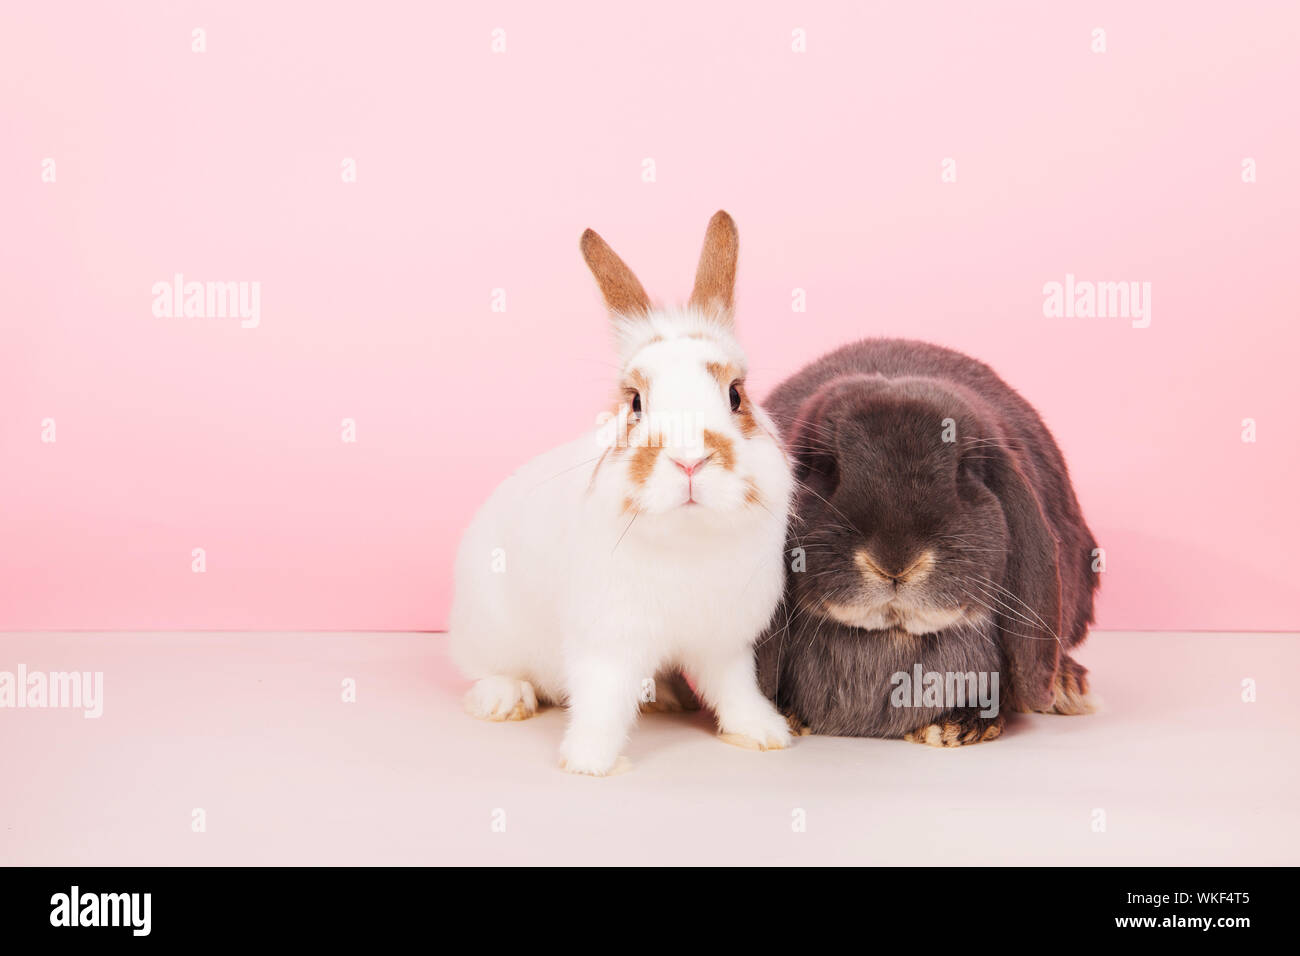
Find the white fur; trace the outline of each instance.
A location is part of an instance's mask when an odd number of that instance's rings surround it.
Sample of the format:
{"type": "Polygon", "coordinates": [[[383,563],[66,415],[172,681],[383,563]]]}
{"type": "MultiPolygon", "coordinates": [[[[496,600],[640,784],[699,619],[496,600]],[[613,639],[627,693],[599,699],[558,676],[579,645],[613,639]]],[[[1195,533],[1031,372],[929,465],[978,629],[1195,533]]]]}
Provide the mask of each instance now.
{"type": "Polygon", "coordinates": [[[706,368],[711,361],[744,368],[744,357],[727,326],[693,310],[663,311],[617,324],[625,373],[634,369],[650,380],[645,413],[627,436],[634,444],[653,433],[668,437],[643,488],[628,476],[632,449],[610,450],[618,431],[607,426],[534,459],[499,485],[465,532],[457,557],[451,625],[451,652],[465,675],[479,682],[466,700],[471,713],[494,718],[528,700],[522,682],[542,701],[567,702],[571,715],[561,750],[562,765],[573,772],[601,775],[611,772],[638,712],[644,682],[667,667],[682,666],[705,703],[715,710],[720,730],[735,742],[764,749],[782,747],[790,741],[786,722],[758,690],[751,645],[769,621],[783,592],[785,523],[792,486],[789,465],[766,413],[752,406],[760,431],[744,438],[726,394],[706,368]],[[688,481],[696,504],[687,504],[688,477],[669,460],[699,458],[705,428],[731,439],[737,456],[733,472],[711,460],[688,481]],[[746,502],[747,477],[759,488],[762,505],[746,502]],[[668,428],[682,417],[691,425],[675,432],[668,428]]]}
{"type": "Polygon", "coordinates": [[[889,630],[900,627],[908,633],[920,636],[942,632],[964,622],[978,626],[986,618],[983,611],[971,612],[964,608],[929,608],[913,606],[898,602],[870,605],[826,602],[822,609],[833,619],[850,626],[870,630],[889,630]]]}

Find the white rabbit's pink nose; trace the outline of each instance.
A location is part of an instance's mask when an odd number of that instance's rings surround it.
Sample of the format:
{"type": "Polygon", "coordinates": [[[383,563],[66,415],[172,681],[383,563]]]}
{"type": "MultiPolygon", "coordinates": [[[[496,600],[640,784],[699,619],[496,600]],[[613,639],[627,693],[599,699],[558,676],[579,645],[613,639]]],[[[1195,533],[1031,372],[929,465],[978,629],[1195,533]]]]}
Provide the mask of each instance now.
{"type": "Polygon", "coordinates": [[[672,462],[688,476],[692,476],[694,472],[705,464],[712,456],[709,455],[691,460],[683,460],[676,458],[669,458],[672,462]]]}

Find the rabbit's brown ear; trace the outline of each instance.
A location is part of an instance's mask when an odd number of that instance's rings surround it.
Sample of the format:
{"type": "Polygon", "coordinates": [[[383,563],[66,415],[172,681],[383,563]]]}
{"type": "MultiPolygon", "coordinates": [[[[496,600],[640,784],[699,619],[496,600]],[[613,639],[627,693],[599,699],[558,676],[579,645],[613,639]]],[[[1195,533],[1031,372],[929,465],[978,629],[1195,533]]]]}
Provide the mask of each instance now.
{"type": "Polygon", "coordinates": [[[719,210],[711,219],[708,225],[690,301],[690,305],[729,323],[732,317],[738,249],[738,232],[734,222],[727,212],[719,210]]]}
{"type": "Polygon", "coordinates": [[[617,315],[633,317],[647,313],[650,308],[650,301],[643,287],[632,271],[598,234],[588,228],[581,236],[580,249],[599,286],[609,311],[617,315]]]}
{"type": "Polygon", "coordinates": [[[1006,682],[1009,701],[1012,710],[1031,711],[1049,708],[1054,698],[1057,668],[1061,650],[1061,592],[1057,541],[1048,524],[1036,494],[1011,454],[1004,451],[995,456],[988,483],[991,490],[1000,500],[1007,525],[1009,540],[1004,590],[993,603],[1000,607],[997,621],[1009,674],[1006,682]]]}

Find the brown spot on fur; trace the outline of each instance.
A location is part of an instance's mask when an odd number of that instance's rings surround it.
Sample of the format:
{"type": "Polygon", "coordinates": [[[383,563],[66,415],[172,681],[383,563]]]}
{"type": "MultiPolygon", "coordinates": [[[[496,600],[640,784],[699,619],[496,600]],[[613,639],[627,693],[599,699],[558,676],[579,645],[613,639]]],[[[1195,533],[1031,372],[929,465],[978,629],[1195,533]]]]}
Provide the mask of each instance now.
{"type": "Polygon", "coordinates": [[[734,470],[736,460],[734,444],[730,438],[716,431],[705,429],[702,436],[705,449],[713,455],[720,466],[725,470],[734,470]]]}
{"type": "Polygon", "coordinates": [[[642,398],[643,408],[647,400],[650,383],[648,378],[638,369],[630,369],[625,375],[623,387],[625,391],[634,391],[640,394],[642,398]]]}
{"type": "Polygon", "coordinates": [[[749,504],[756,506],[762,504],[762,496],[757,485],[752,478],[747,478],[745,484],[746,488],[744,501],[749,504]]]}
{"type": "Polygon", "coordinates": [[[750,437],[759,430],[759,425],[753,414],[753,407],[746,390],[744,381],[736,382],[736,387],[740,395],[740,406],[738,411],[734,413],[741,432],[746,438],[750,437]]]}
{"type": "Polygon", "coordinates": [[[716,380],[723,391],[724,396],[729,400],[729,390],[734,384],[740,396],[740,407],[734,414],[743,435],[748,438],[758,430],[759,426],[753,414],[752,405],[748,397],[743,379],[743,370],[729,363],[709,362],[706,366],[709,373],[716,380]]]}
{"type": "Polygon", "coordinates": [[[661,446],[657,443],[649,443],[636,448],[629,463],[629,477],[635,486],[643,486],[648,480],[654,468],[661,446]]]}
{"type": "Polygon", "coordinates": [[[741,378],[740,370],[735,366],[729,363],[709,362],[705,367],[723,389],[727,389],[734,382],[741,378]]]}
{"type": "MultiPolygon", "coordinates": [[[[637,424],[633,419],[632,407],[634,395],[640,395],[643,414],[648,403],[649,379],[637,369],[632,369],[625,375],[619,391],[612,400],[612,406],[608,408],[609,415],[617,430],[613,446],[606,450],[596,468],[597,472],[605,456],[612,453],[613,457],[618,458],[624,450],[633,444],[631,434],[637,424]]],[[[593,471],[593,484],[595,475],[593,471]]]]}

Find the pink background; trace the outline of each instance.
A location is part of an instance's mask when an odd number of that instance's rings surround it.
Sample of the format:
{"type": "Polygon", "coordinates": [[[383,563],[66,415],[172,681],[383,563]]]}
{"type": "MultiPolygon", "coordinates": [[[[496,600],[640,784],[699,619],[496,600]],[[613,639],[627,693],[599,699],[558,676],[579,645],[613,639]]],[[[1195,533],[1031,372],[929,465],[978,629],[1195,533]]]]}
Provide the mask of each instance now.
{"type": "Polygon", "coordinates": [[[1300,19],[1293,4],[952,4],[660,3],[614,11],[609,4],[355,4],[162,3],[5,5],[0,25],[0,628],[432,629],[444,625],[453,546],[472,509],[511,468],[590,424],[608,393],[613,359],[597,294],[576,249],[581,229],[592,225],[633,265],[654,297],[685,298],[707,216],[726,207],[741,226],[740,321],[758,395],[824,350],[860,335],[903,334],[955,346],[988,361],[1039,407],[1066,451],[1087,516],[1109,559],[1098,623],[1109,628],[1288,629],[1300,627],[1297,605],[1296,273],[1300,137],[1292,101],[1300,83],[1300,19]],[[1045,319],[1041,287],[1066,276],[1153,283],[1152,326],[1135,330],[1126,319],[1045,319]],[[173,276],[262,283],[262,322],[154,317],[151,286],[173,276]],[[191,53],[191,28],[207,29],[207,53],[191,53]],[[341,442],[340,419],[356,419],[358,443],[341,442]],[[1240,441],[1244,417],[1258,421],[1258,443],[1240,441]],[[1090,52],[1092,28],[1106,29],[1107,53],[1090,52]],[[958,182],[939,181],[943,158],[956,159],[958,182]],[[807,289],[808,312],[790,311],[793,288],[807,289]],[[1257,160],[1258,183],[1242,184],[1243,158],[1257,160]],[[194,547],[207,550],[207,573],[190,572],[194,547]],[[807,53],[791,52],[793,28],[807,30],[807,53]],[[341,181],[343,158],[356,158],[358,182],[341,181]],[[42,419],[56,419],[57,443],[41,442],[42,419]],[[508,311],[490,311],[492,289],[506,289],[508,311]],[[506,30],[507,53],[490,52],[494,27],[506,30]],[[40,181],[44,158],[57,161],[57,183],[40,181]],[[656,160],[657,183],[640,180],[645,157],[656,160]]]}

